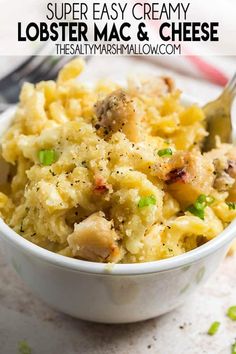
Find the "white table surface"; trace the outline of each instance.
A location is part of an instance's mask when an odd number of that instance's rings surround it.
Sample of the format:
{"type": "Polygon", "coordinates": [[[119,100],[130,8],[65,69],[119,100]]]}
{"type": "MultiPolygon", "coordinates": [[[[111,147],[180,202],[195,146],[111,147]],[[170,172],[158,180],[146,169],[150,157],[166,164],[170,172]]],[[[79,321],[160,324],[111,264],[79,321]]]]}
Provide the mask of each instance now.
{"type": "MultiPolygon", "coordinates": [[[[228,319],[225,315],[227,308],[232,305],[236,305],[236,257],[227,257],[216,273],[207,284],[191,297],[185,305],[177,310],[159,318],[140,323],[124,325],[106,325],[89,323],[78,320],[57,312],[53,310],[32,294],[15,273],[5,262],[2,252],[0,250],[0,354],[13,354],[18,353],[18,342],[26,339],[32,350],[32,354],[149,354],[231,354],[230,347],[236,336],[236,323],[228,319]],[[206,334],[211,323],[217,320],[221,322],[220,330],[215,336],[211,337],[206,334]]],[[[137,72],[149,70],[159,73],[169,73],[164,70],[148,64],[143,64],[140,60],[121,58],[94,58],[89,62],[90,70],[83,77],[103,77],[108,71],[117,77],[123,76],[134,68],[137,72]]],[[[175,75],[179,87],[189,94],[204,101],[215,96],[220,89],[211,85],[191,79],[175,75]]],[[[67,300],[65,290],[65,302],[67,300]]]]}

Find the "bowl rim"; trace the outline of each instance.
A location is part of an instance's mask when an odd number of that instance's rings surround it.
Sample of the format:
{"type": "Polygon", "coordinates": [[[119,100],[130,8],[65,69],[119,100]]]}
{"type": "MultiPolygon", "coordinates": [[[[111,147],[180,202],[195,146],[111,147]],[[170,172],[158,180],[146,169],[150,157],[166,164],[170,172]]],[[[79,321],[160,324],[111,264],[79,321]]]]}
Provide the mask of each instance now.
{"type": "Polygon", "coordinates": [[[189,266],[216,252],[231,242],[235,236],[236,228],[236,220],[229,224],[220,234],[203,245],[195,249],[174,257],[150,262],[138,263],[117,264],[101,263],[71,258],[53,252],[43,248],[29,241],[17,233],[12,229],[0,218],[0,239],[16,247],[29,256],[35,257],[40,260],[52,265],[70,270],[86,273],[105,275],[121,275],[125,276],[158,273],[165,271],[169,271],[178,268],[189,266]]]}
{"type": "MultiPolygon", "coordinates": [[[[70,270],[92,274],[111,275],[123,275],[127,276],[132,275],[138,275],[163,272],[190,265],[210,255],[231,242],[236,232],[236,220],[230,223],[220,234],[203,245],[195,249],[171,258],[158,260],[152,262],[121,264],[107,264],[71,258],[52,252],[34,244],[18,234],[12,229],[0,218],[0,238],[13,246],[17,247],[26,254],[33,256],[49,264],[70,270]]],[[[0,135],[3,134],[4,130],[8,127],[16,107],[14,106],[9,109],[0,115],[0,119],[3,126],[0,130],[0,135]]],[[[184,104],[192,104],[200,101],[188,95],[182,95],[182,100],[184,104]]]]}

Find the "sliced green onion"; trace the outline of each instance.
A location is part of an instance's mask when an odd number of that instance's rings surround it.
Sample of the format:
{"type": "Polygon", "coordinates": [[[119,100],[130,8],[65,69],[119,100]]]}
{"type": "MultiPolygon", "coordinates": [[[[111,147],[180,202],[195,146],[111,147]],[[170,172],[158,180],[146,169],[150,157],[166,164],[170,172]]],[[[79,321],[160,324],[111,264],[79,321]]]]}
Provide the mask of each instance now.
{"type": "Polygon", "coordinates": [[[227,315],[231,320],[236,321],[236,306],[232,306],[228,309],[227,314],[227,315]]]}
{"type": "Polygon", "coordinates": [[[199,196],[196,201],[197,202],[202,203],[206,203],[207,197],[206,195],[203,194],[199,195],[199,196]]]}
{"type": "Polygon", "coordinates": [[[208,335],[215,335],[218,330],[220,326],[220,322],[216,321],[214,322],[213,322],[208,330],[208,335]]]}
{"type": "Polygon", "coordinates": [[[233,345],[232,343],[231,350],[231,354],[236,354],[236,341],[233,345]]]}
{"type": "Polygon", "coordinates": [[[236,210],[236,203],[234,202],[229,202],[225,203],[228,205],[229,210],[236,210]]]}
{"type": "Polygon", "coordinates": [[[187,209],[190,212],[194,215],[198,217],[203,220],[205,215],[204,211],[207,206],[213,203],[215,199],[211,196],[207,196],[203,194],[199,195],[199,196],[194,204],[189,206],[187,209]]]}
{"type": "Polygon", "coordinates": [[[160,150],[156,153],[158,153],[158,156],[163,157],[170,156],[174,153],[172,153],[172,149],[171,148],[167,148],[165,149],[160,150]]]}
{"type": "Polygon", "coordinates": [[[139,201],[138,206],[140,208],[146,207],[151,205],[155,205],[156,203],[156,199],[154,195],[152,195],[145,197],[141,197],[139,201]]]}
{"type": "Polygon", "coordinates": [[[32,352],[32,351],[27,342],[27,341],[24,340],[18,343],[18,349],[20,354],[31,354],[32,352]]]}
{"type": "Polygon", "coordinates": [[[207,196],[203,194],[202,194],[197,198],[196,202],[200,203],[204,205],[208,205],[212,204],[215,200],[215,198],[211,196],[207,196]]]}
{"type": "Polygon", "coordinates": [[[197,200],[194,204],[194,207],[198,210],[204,210],[206,206],[206,204],[204,203],[202,203],[198,201],[197,200]]]}
{"type": "Polygon", "coordinates": [[[48,150],[40,150],[38,154],[38,157],[41,164],[45,166],[48,166],[52,164],[56,161],[57,157],[56,151],[52,149],[48,150]]]}
{"type": "Polygon", "coordinates": [[[198,217],[203,220],[204,220],[205,215],[204,211],[204,207],[203,209],[198,209],[194,206],[196,205],[192,205],[188,207],[187,210],[192,214],[198,217]]]}

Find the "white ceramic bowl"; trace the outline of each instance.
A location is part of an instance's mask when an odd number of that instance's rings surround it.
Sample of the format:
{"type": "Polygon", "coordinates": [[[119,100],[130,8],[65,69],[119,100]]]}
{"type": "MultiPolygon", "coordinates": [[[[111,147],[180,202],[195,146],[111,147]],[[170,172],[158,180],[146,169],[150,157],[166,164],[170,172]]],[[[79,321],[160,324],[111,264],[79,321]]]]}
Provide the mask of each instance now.
{"type": "MultiPolygon", "coordinates": [[[[0,219],[0,239],[5,255],[9,262],[28,285],[39,297],[54,308],[78,318],[92,321],[108,323],[124,323],[144,320],[161,315],[183,304],[190,294],[215,271],[224,257],[231,241],[235,235],[236,227],[236,221],[227,227],[219,236],[200,247],[185,254],[170,259],[138,264],[117,264],[111,267],[105,264],[91,262],[68,258],[51,252],[37,246],[18,235],[0,219]]],[[[0,118],[0,136],[10,123],[13,110],[4,113],[0,118]]]]}

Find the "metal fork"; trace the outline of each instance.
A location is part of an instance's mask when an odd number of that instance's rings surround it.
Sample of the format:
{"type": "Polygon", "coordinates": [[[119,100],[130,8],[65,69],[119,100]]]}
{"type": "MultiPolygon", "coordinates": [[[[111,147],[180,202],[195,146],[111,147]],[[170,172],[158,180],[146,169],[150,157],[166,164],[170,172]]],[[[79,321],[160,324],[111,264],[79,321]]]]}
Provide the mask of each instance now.
{"type": "Polygon", "coordinates": [[[47,80],[54,79],[62,66],[72,58],[68,56],[62,56],[49,55],[45,56],[33,56],[29,57],[20,65],[14,70],[5,76],[0,80],[0,112],[1,112],[8,108],[12,104],[16,103],[18,100],[20,90],[23,83],[27,81],[33,83],[43,80],[47,80]]]}
{"type": "Polygon", "coordinates": [[[209,134],[205,139],[203,146],[203,151],[207,152],[216,146],[216,136],[219,136],[222,143],[232,143],[235,141],[233,125],[233,121],[231,111],[233,102],[236,95],[236,72],[228,83],[219,97],[215,100],[205,105],[203,108],[206,118],[207,126],[207,130],[209,134]]]}

